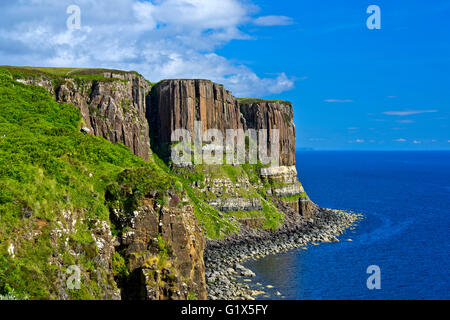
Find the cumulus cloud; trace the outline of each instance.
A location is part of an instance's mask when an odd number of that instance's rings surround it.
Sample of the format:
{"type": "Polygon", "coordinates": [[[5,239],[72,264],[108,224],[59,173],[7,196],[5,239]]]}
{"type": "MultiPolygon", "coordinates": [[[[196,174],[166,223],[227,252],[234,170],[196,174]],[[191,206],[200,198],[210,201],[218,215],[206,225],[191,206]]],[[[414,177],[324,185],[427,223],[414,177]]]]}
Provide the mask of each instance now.
{"type": "Polygon", "coordinates": [[[392,141],[399,142],[405,142],[408,140],[401,138],[397,139],[395,139],[392,141]]]}
{"type": "Polygon", "coordinates": [[[256,25],[261,26],[281,26],[290,25],[294,23],[293,19],[289,17],[285,16],[278,16],[272,15],[270,16],[262,16],[257,18],[252,22],[256,25]]]}
{"type": "Polygon", "coordinates": [[[252,21],[250,5],[239,0],[161,0],[157,1],[121,0],[96,1],[80,0],[75,2],[81,9],[81,28],[77,30],[69,30],[66,26],[66,21],[69,16],[66,12],[67,6],[74,4],[72,0],[53,1],[49,0],[1,2],[0,6],[0,57],[2,64],[69,67],[103,67],[138,71],[152,81],[170,78],[206,78],[222,83],[237,96],[264,96],[289,90],[294,87],[294,79],[281,72],[276,75],[264,76],[258,75],[247,66],[232,61],[215,53],[216,49],[235,39],[250,39],[250,36],[241,31],[242,26],[252,21]]]}

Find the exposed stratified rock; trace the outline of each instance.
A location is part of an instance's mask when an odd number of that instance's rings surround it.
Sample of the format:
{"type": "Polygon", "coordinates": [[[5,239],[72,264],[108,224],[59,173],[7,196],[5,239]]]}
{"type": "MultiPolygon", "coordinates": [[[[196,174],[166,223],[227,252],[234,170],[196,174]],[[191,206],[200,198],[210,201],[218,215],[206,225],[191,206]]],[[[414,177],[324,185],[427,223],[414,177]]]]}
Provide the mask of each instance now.
{"type": "Polygon", "coordinates": [[[171,133],[176,129],[186,129],[194,134],[194,121],[202,121],[203,131],[210,129],[220,129],[224,134],[226,129],[243,129],[243,124],[237,100],[222,85],[214,83],[208,80],[164,80],[156,85],[153,89],[151,99],[148,99],[150,104],[148,116],[153,137],[156,145],[161,146],[170,143],[171,133]]]}
{"type": "Polygon", "coordinates": [[[206,286],[204,274],[205,270],[203,256],[205,245],[205,239],[195,219],[192,206],[185,206],[181,208],[165,207],[159,209],[153,199],[146,199],[144,205],[134,212],[132,219],[127,223],[128,232],[122,236],[120,249],[128,260],[130,276],[122,281],[122,299],[148,299],[153,300],[176,299],[187,299],[191,294],[200,299],[206,299],[206,286]],[[162,252],[160,241],[164,241],[166,253],[162,252]],[[167,253],[167,257],[161,255],[167,253]],[[158,239],[159,235],[163,240],[158,239]]]}
{"type": "Polygon", "coordinates": [[[230,178],[225,176],[219,177],[212,175],[205,175],[204,187],[196,186],[201,193],[206,191],[211,195],[215,195],[208,202],[210,205],[223,212],[244,211],[262,210],[261,198],[257,197],[243,197],[243,195],[248,195],[253,188],[262,188],[262,185],[251,184],[246,175],[242,175],[237,178],[237,181],[233,182],[230,178]]]}
{"type": "Polygon", "coordinates": [[[259,211],[263,209],[261,202],[259,198],[241,198],[221,198],[215,199],[210,201],[209,204],[221,211],[224,212],[249,211],[255,210],[259,211]]]}
{"type": "Polygon", "coordinates": [[[194,293],[198,299],[206,299],[206,286],[204,274],[205,272],[203,257],[205,246],[205,239],[202,232],[197,223],[192,206],[186,206],[182,208],[163,208],[160,213],[160,228],[163,239],[170,244],[176,260],[175,265],[180,278],[181,286],[179,283],[180,291],[185,293],[180,298],[187,299],[189,292],[194,293]]]}
{"type": "MultiPolygon", "coordinates": [[[[271,139],[275,130],[279,130],[279,167],[263,169],[260,177],[272,186],[266,192],[275,197],[289,197],[297,195],[305,202],[304,190],[298,180],[295,165],[295,148],[296,130],[293,120],[293,108],[291,102],[254,99],[237,99],[221,85],[212,82],[208,80],[164,80],[156,85],[152,90],[151,98],[147,99],[149,105],[147,114],[155,147],[164,159],[168,156],[166,147],[170,144],[171,134],[175,129],[187,129],[193,137],[195,133],[194,121],[202,121],[202,130],[213,129],[221,130],[225,138],[227,129],[242,129],[267,130],[267,151],[272,152],[271,139]]],[[[206,177],[204,183],[208,192],[218,196],[210,201],[211,205],[224,212],[261,210],[260,200],[256,199],[245,199],[235,192],[239,189],[249,189],[249,186],[243,188],[230,186],[231,182],[225,177],[214,177],[210,179],[206,177]]],[[[291,201],[287,205],[298,212],[304,207],[303,214],[310,215],[307,213],[309,206],[291,201]]]]}
{"type": "Polygon", "coordinates": [[[280,166],[278,167],[270,167],[261,169],[261,176],[263,180],[268,182],[271,187],[268,191],[271,194],[277,197],[284,197],[299,194],[305,192],[302,186],[299,182],[297,176],[297,171],[295,166],[280,166]]]}
{"type": "Polygon", "coordinates": [[[83,118],[83,128],[88,129],[91,134],[105,138],[113,143],[119,142],[129,147],[134,154],[146,160],[148,159],[150,148],[148,133],[148,123],[146,119],[146,96],[150,90],[150,86],[143,77],[133,72],[125,73],[103,72],[104,80],[87,80],[76,78],[67,78],[63,81],[54,83],[44,78],[31,80],[19,80],[23,83],[37,85],[44,87],[54,96],[58,102],[73,104],[79,109],[83,118]]]}
{"type": "Polygon", "coordinates": [[[240,102],[240,110],[244,118],[245,118],[246,128],[259,130],[260,129],[266,129],[268,132],[267,150],[271,150],[271,142],[272,130],[277,129],[279,130],[279,144],[280,166],[291,166],[295,165],[295,149],[296,129],[293,120],[293,111],[292,104],[288,102],[276,101],[250,100],[252,99],[242,99],[240,102]]]}
{"type": "Polygon", "coordinates": [[[148,115],[151,129],[156,146],[167,145],[170,141],[171,133],[176,129],[185,129],[194,134],[194,121],[202,121],[203,131],[210,129],[216,129],[221,130],[225,138],[227,129],[266,129],[268,133],[268,150],[271,150],[271,136],[274,129],[279,129],[280,165],[291,166],[295,164],[295,142],[296,130],[293,121],[293,111],[292,106],[289,102],[256,100],[243,99],[238,101],[232,94],[221,85],[207,80],[164,80],[153,88],[151,98],[147,99],[150,105],[148,115]]]}

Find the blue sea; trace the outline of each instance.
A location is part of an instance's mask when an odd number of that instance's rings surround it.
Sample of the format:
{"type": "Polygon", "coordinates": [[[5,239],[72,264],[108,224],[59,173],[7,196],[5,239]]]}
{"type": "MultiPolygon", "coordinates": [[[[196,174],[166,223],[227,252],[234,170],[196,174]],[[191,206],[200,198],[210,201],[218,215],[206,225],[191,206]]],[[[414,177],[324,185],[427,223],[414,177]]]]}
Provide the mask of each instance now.
{"type": "Polygon", "coordinates": [[[298,174],[309,196],[314,202],[323,207],[349,210],[364,214],[364,218],[354,230],[349,230],[339,238],[340,243],[325,243],[318,246],[309,246],[307,250],[296,250],[245,263],[257,276],[252,283],[261,282],[264,286],[273,285],[274,289],[266,289],[271,298],[299,299],[450,299],[449,269],[450,265],[449,242],[450,218],[450,152],[443,151],[403,152],[346,152],[306,151],[296,153],[298,174]],[[372,265],[380,266],[381,289],[368,290],[366,283],[368,277],[367,268],[372,265]],[[282,296],[273,295],[278,290],[282,296]]]}

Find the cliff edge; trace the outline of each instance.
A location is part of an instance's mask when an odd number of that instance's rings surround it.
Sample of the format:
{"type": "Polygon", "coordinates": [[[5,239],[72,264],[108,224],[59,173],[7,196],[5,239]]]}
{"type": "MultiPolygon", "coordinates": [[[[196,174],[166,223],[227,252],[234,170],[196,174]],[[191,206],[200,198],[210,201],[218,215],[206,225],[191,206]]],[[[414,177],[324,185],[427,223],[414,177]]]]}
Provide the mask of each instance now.
{"type": "MultiPolygon", "coordinates": [[[[262,235],[297,230],[308,221],[313,221],[318,207],[310,201],[298,178],[295,163],[295,129],[292,104],[285,101],[236,98],[222,85],[206,80],[168,79],[153,85],[137,73],[117,70],[9,67],[1,67],[3,97],[16,97],[23,114],[32,114],[39,128],[39,134],[27,142],[37,148],[34,158],[22,157],[19,164],[35,168],[30,177],[58,191],[51,195],[34,189],[27,195],[21,193],[21,177],[5,171],[0,176],[2,189],[0,211],[14,216],[14,230],[21,230],[31,224],[36,236],[20,238],[8,228],[0,229],[2,240],[7,277],[0,281],[0,294],[12,288],[17,292],[36,298],[74,299],[79,298],[120,299],[207,299],[204,254],[207,240],[217,245],[228,239],[245,239],[257,234],[262,235]],[[225,137],[229,130],[265,131],[267,140],[255,139],[272,153],[278,145],[279,165],[273,166],[257,161],[250,163],[193,164],[186,166],[176,166],[169,158],[173,130],[180,129],[195,132],[197,123],[201,123],[201,135],[210,129],[217,129],[225,137]],[[58,271],[45,271],[33,291],[15,279],[25,271],[14,267],[20,261],[37,269],[58,271]],[[67,289],[64,273],[76,265],[85,284],[81,292],[67,289]],[[29,260],[29,246],[35,237],[45,242],[46,252],[39,261],[29,260]],[[70,110],[72,117],[60,118],[70,110]],[[61,136],[67,141],[60,145],[61,136]],[[44,126],[39,119],[47,119],[44,126]]],[[[3,152],[21,154],[22,148],[12,144],[18,133],[13,133],[18,110],[5,98],[0,101],[1,110],[11,130],[3,129],[0,144],[3,152]]],[[[23,134],[37,130],[31,123],[25,122],[23,134]]],[[[248,150],[252,140],[250,136],[245,142],[248,150]]]]}

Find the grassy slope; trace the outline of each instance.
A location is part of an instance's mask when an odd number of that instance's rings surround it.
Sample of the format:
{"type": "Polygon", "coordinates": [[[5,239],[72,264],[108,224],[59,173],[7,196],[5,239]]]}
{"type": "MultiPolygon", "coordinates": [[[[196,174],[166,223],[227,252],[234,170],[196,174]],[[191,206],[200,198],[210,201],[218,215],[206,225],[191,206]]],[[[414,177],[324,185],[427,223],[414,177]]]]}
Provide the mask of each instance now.
{"type": "Polygon", "coordinates": [[[137,72],[133,71],[128,72],[126,71],[110,69],[90,68],[63,68],[41,67],[27,67],[5,66],[0,66],[0,68],[6,70],[10,72],[14,79],[25,79],[45,77],[49,79],[58,79],[67,77],[70,78],[74,78],[96,80],[109,80],[104,78],[103,73],[106,72],[112,72],[116,74],[120,74],[133,73],[138,74],[137,72]]]}
{"type": "Polygon", "coordinates": [[[239,98],[237,99],[240,105],[249,105],[261,103],[278,103],[283,104],[292,105],[292,103],[288,101],[278,100],[271,100],[252,98],[239,98]]]}

